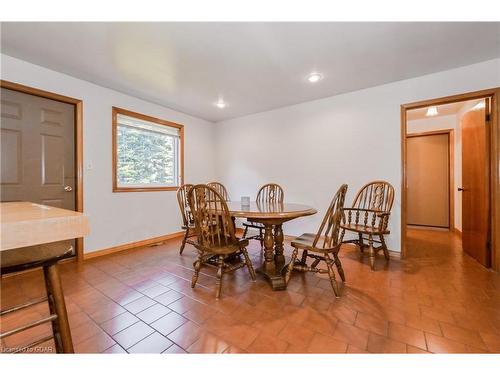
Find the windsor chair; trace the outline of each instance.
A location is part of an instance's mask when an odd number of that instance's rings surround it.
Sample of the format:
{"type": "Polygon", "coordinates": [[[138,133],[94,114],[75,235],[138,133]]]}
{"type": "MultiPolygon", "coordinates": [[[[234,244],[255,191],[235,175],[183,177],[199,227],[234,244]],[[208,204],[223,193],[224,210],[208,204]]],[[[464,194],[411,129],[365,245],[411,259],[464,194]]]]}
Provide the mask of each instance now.
{"type": "Polygon", "coordinates": [[[191,184],[183,184],[177,191],[177,198],[179,206],[181,213],[183,223],[182,228],[185,232],[180,249],[181,256],[188,238],[195,235],[194,230],[194,221],[190,211],[189,206],[187,199],[187,194],[189,190],[193,185],[191,184]]]}
{"type": "Polygon", "coordinates": [[[255,272],[247,251],[248,239],[238,239],[235,235],[235,227],[228,208],[226,201],[223,196],[214,189],[206,185],[195,185],[188,191],[188,202],[194,219],[195,229],[197,240],[192,244],[198,249],[198,257],[194,264],[194,272],[191,287],[194,288],[197,282],[201,266],[207,264],[213,264],[214,258],[216,259],[217,268],[216,279],[216,299],[220,298],[222,290],[222,278],[223,274],[246,266],[251,276],[252,280],[256,280],[255,272]],[[243,255],[244,260],[239,262],[227,263],[226,259],[230,257],[234,260],[238,259],[240,254],[243,255]]]}
{"type": "Polygon", "coordinates": [[[333,266],[335,265],[342,280],[345,281],[345,275],[338,254],[341,244],[340,231],[340,227],[342,216],[342,211],[348,186],[344,183],[338,190],[334,196],[321,224],[316,234],[310,233],[305,233],[293,240],[290,245],[294,248],[286,273],[285,281],[288,285],[292,272],[295,270],[319,273],[328,273],[332,288],[336,297],[340,296],[333,266]],[[321,261],[325,261],[327,269],[316,268],[321,261]],[[301,259],[297,263],[298,249],[302,249],[301,259]],[[307,265],[307,258],[314,259],[310,266],[307,265]]]}
{"type": "Polygon", "coordinates": [[[343,221],[341,225],[342,231],[341,238],[343,239],[346,231],[356,233],[358,238],[344,241],[342,243],[353,243],[359,246],[361,253],[368,247],[371,270],[375,270],[375,257],[378,252],[382,250],[387,261],[390,259],[389,253],[384,236],[389,234],[388,223],[394,199],[394,189],[392,185],[385,181],[374,181],[368,183],[361,188],[357,194],[354,200],[351,208],[344,208],[343,221]],[[373,247],[374,243],[380,243],[380,247],[373,247]],[[379,240],[373,239],[378,236],[379,240]],[[368,243],[363,242],[366,239],[368,243]]]}

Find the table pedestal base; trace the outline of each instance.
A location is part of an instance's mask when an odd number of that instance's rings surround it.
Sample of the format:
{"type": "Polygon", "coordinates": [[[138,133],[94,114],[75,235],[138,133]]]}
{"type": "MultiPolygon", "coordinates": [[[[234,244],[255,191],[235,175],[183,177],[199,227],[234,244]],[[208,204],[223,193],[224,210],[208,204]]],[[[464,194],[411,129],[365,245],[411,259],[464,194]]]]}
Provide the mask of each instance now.
{"type": "Polygon", "coordinates": [[[286,290],[286,285],[285,278],[282,271],[285,269],[285,258],[283,254],[283,233],[281,224],[274,225],[274,236],[273,233],[273,225],[268,223],[264,223],[265,228],[264,233],[264,261],[263,265],[257,268],[256,272],[265,276],[270,283],[273,290],[286,290]]]}
{"type": "Polygon", "coordinates": [[[264,265],[256,269],[256,272],[264,276],[269,282],[273,290],[285,290],[287,285],[286,284],[284,275],[282,274],[282,270],[286,267],[285,262],[281,263],[278,263],[273,267],[265,269],[267,268],[264,265]]]}

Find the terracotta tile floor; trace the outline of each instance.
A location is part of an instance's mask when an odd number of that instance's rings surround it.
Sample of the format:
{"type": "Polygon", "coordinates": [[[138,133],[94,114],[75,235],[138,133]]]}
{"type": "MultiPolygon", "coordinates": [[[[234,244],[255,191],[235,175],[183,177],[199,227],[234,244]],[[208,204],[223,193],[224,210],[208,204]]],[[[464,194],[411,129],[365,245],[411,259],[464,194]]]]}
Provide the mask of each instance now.
{"type": "MultiPolygon", "coordinates": [[[[214,297],[215,286],[214,269],[204,268],[195,289],[191,289],[190,282],[195,251],[189,245],[182,256],[178,255],[179,239],[169,241],[163,245],[136,249],[87,261],[83,264],[67,263],[60,265],[75,348],[76,352],[135,353],[141,352],[160,353],[325,353],[441,353],[500,352],[500,277],[461,253],[459,238],[450,233],[413,230],[409,233],[409,258],[404,261],[393,259],[387,265],[382,255],[377,260],[377,271],[371,272],[366,258],[362,261],[356,248],[348,245],[342,249],[341,256],[348,282],[341,287],[342,297],[335,299],[328,280],[319,275],[294,273],[287,291],[273,292],[260,275],[256,283],[252,283],[245,268],[224,276],[222,299],[217,302],[214,297]]],[[[43,295],[41,273],[36,272],[1,279],[1,306],[5,308],[43,295]]],[[[47,313],[47,305],[42,304],[25,311],[0,319],[2,331],[47,313]]],[[[3,348],[21,345],[50,333],[50,326],[46,325],[7,338],[1,342],[3,348]]],[[[253,242],[249,248],[254,265],[261,263],[261,254],[258,244],[253,242]]],[[[53,341],[42,345],[53,348],[53,341]]]]}

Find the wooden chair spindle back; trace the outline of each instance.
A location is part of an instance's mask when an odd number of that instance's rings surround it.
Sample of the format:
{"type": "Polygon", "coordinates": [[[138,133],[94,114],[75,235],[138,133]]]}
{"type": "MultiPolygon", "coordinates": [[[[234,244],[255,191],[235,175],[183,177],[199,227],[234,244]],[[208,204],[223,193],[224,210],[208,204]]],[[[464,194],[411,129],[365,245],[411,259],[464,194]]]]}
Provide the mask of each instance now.
{"type": "Polygon", "coordinates": [[[347,184],[343,184],[338,190],[333,198],[317,233],[313,243],[313,247],[328,249],[334,248],[340,244],[340,240],[339,235],[343,209],[345,200],[345,196],[348,188],[347,184]]]}
{"type": "Polygon", "coordinates": [[[268,184],[264,185],[259,189],[256,200],[257,203],[275,203],[282,204],[284,200],[284,192],[281,186],[273,183],[268,184]]]}
{"type": "Polygon", "coordinates": [[[188,192],[193,185],[191,184],[183,184],[177,191],[177,198],[183,221],[183,225],[187,227],[194,222],[189,207],[187,196],[188,192]]]}
{"type": "Polygon", "coordinates": [[[237,243],[234,226],[228,208],[226,201],[222,195],[215,189],[207,185],[199,184],[192,187],[188,193],[188,201],[194,220],[195,228],[198,244],[207,248],[220,247],[237,243]]]}
{"type": "Polygon", "coordinates": [[[390,212],[393,204],[394,196],[394,189],[392,185],[385,181],[373,181],[365,185],[360,189],[355,198],[352,207],[355,208],[365,209],[382,212],[390,212]]]}
{"type": "Polygon", "coordinates": [[[225,201],[229,201],[229,197],[226,189],[224,185],[218,182],[209,182],[207,185],[215,190],[223,197],[225,201]]]}

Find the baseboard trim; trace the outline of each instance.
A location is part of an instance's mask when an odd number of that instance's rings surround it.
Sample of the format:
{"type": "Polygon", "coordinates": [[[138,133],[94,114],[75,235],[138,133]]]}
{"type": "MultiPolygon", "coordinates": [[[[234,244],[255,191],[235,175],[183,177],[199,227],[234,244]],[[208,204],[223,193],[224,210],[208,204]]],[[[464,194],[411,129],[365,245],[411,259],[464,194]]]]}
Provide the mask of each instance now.
{"type": "Polygon", "coordinates": [[[402,253],[391,250],[388,250],[389,252],[389,254],[391,258],[395,258],[401,260],[401,254],[402,253]]]}
{"type": "Polygon", "coordinates": [[[91,253],[84,253],[83,259],[86,260],[111,254],[135,248],[140,247],[161,243],[171,239],[183,236],[185,232],[183,231],[179,231],[166,235],[128,243],[112,247],[90,252],[91,253]]]}
{"type": "Polygon", "coordinates": [[[453,231],[456,229],[454,228],[449,227],[429,226],[412,224],[407,224],[407,229],[416,230],[438,231],[440,232],[453,231]]]}

